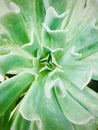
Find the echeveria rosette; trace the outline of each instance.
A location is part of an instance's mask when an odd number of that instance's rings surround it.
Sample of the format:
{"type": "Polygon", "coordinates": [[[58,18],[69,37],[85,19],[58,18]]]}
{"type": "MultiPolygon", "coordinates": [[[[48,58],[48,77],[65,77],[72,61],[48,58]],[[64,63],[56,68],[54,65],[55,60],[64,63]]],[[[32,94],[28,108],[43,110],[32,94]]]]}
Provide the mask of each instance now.
{"type": "Polygon", "coordinates": [[[3,76],[7,74],[14,74],[15,76],[4,81],[0,85],[0,129],[21,130],[65,130],[96,130],[98,126],[98,94],[86,86],[92,79],[98,80],[98,22],[98,0],[70,0],[72,1],[64,0],[60,1],[52,0],[22,0],[24,1],[16,0],[1,0],[0,3],[0,59],[0,72],[3,76]]]}

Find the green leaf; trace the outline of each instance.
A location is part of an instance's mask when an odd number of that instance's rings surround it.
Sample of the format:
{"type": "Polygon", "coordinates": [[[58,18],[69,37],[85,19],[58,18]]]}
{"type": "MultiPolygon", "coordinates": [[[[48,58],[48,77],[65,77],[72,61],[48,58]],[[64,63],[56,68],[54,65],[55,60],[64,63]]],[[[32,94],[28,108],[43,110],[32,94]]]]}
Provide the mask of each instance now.
{"type": "Polygon", "coordinates": [[[9,120],[10,114],[12,110],[11,111],[12,107],[11,109],[6,111],[1,117],[0,115],[0,130],[9,130],[8,128],[9,122],[8,124],[9,120]]]}
{"type": "Polygon", "coordinates": [[[24,18],[26,23],[27,23],[27,25],[30,30],[30,33],[33,29],[37,37],[39,42],[40,42],[41,38],[41,31],[43,20],[44,20],[45,12],[43,0],[38,1],[34,0],[29,0],[29,3],[28,0],[21,1],[19,0],[12,0],[20,9],[21,16],[22,14],[24,18]]]}
{"type": "MultiPolygon", "coordinates": [[[[67,20],[67,24],[65,24],[65,29],[70,30],[67,33],[66,40],[68,43],[73,42],[74,39],[78,37],[84,28],[87,27],[88,24],[93,23],[91,22],[98,19],[98,14],[96,13],[98,10],[97,5],[98,7],[98,2],[95,0],[82,0],[78,1],[78,0],[76,1],[72,1],[72,3],[70,5],[71,8],[70,9],[69,16],[67,20]]],[[[84,37],[86,36],[84,35],[83,35],[84,37]]]]}
{"type": "MultiPolygon", "coordinates": [[[[55,91],[57,99],[61,107],[64,114],[69,121],[75,124],[85,124],[89,122],[90,120],[94,118],[94,116],[90,113],[82,106],[67,93],[66,92],[66,96],[64,97],[58,95],[58,92],[56,88],[55,87],[55,91]]],[[[65,86],[66,88],[66,83],[65,86]]]]}
{"type": "Polygon", "coordinates": [[[92,90],[90,88],[86,87],[82,90],[81,90],[72,84],[70,84],[70,83],[66,81],[67,85],[66,84],[66,88],[72,97],[78,102],[88,111],[94,115],[96,117],[98,117],[98,94],[92,90]]]}
{"type": "Polygon", "coordinates": [[[41,47],[38,42],[38,40],[35,36],[33,40],[30,44],[26,44],[23,46],[22,47],[23,50],[31,54],[32,56],[37,57],[37,52],[41,47]]]}
{"type": "Polygon", "coordinates": [[[1,0],[0,3],[0,68],[0,72],[3,76],[7,74],[17,74],[16,76],[0,83],[0,125],[1,129],[22,130],[20,129],[29,130],[73,130],[96,130],[98,125],[98,94],[94,92],[90,89],[86,87],[92,78],[98,81],[98,55],[97,51],[98,45],[98,12],[98,0],[70,0],[72,1],[64,0],[60,1],[52,0],[8,0],[1,0]],[[24,96],[21,101],[21,96],[24,96]]]}
{"type": "Polygon", "coordinates": [[[62,0],[62,2],[59,0],[58,1],[58,2],[55,0],[44,0],[45,7],[46,11],[49,7],[52,7],[56,10],[58,14],[60,14],[64,12],[65,12],[66,9],[68,5],[68,2],[71,3],[67,0],[62,0]]]}
{"type": "Polygon", "coordinates": [[[82,57],[81,55],[81,58],[84,58],[97,52],[98,44],[98,27],[94,24],[96,24],[96,21],[94,20],[92,21],[90,21],[92,22],[84,27],[86,28],[83,28],[81,32],[78,34],[76,38],[75,37],[71,44],[71,46],[75,45],[76,49],[76,52],[81,53],[82,57]]]}
{"type": "Polygon", "coordinates": [[[96,122],[95,124],[93,121],[90,121],[90,122],[84,125],[74,125],[75,130],[97,130],[98,126],[97,128],[96,122]]]}
{"type": "Polygon", "coordinates": [[[11,36],[14,41],[13,45],[14,44],[16,44],[21,46],[22,45],[26,43],[30,42],[30,40],[28,34],[28,33],[25,22],[22,16],[20,16],[22,15],[18,13],[18,14],[11,12],[1,17],[0,18],[0,22],[2,25],[7,31],[11,36]]]}
{"type": "Polygon", "coordinates": [[[11,70],[22,68],[28,68],[32,67],[32,60],[30,60],[22,56],[15,54],[7,54],[9,55],[4,55],[0,56],[0,73],[4,74],[11,70]]]}
{"type": "Polygon", "coordinates": [[[10,52],[10,48],[6,47],[0,47],[0,55],[8,54],[10,52]]]}
{"type": "Polygon", "coordinates": [[[2,83],[0,83],[0,116],[2,116],[7,109],[10,108],[13,103],[14,103],[15,106],[15,103],[19,97],[32,83],[34,79],[34,76],[32,74],[26,73],[22,73],[2,83]]]}
{"type": "Polygon", "coordinates": [[[0,49],[3,45],[3,47],[10,47],[14,42],[14,41],[9,33],[1,26],[0,27],[0,49]]]}
{"type": "Polygon", "coordinates": [[[65,79],[67,79],[71,81],[75,86],[81,89],[82,89],[90,82],[92,75],[92,71],[88,66],[88,69],[86,65],[81,65],[73,64],[75,65],[71,65],[67,66],[69,65],[64,66],[64,75],[65,79]]]}
{"type": "MultiPolygon", "coordinates": [[[[86,64],[86,66],[89,66],[91,68],[92,72],[92,79],[97,80],[98,80],[98,52],[96,52],[96,53],[89,56],[84,59],[83,59],[82,63],[86,64]]],[[[96,46],[96,45],[95,44],[95,46],[96,46]]]]}
{"type": "Polygon", "coordinates": [[[55,8],[50,7],[46,12],[45,20],[43,24],[42,37],[42,41],[43,45],[53,48],[60,48],[65,46],[66,35],[66,31],[62,30],[61,27],[63,19],[67,16],[64,16],[68,13],[64,13],[60,15],[56,14],[58,13],[53,9],[55,8]]]}
{"type": "Polygon", "coordinates": [[[11,118],[10,117],[9,124],[10,124],[9,127],[10,130],[23,130],[21,129],[26,130],[28,130],[26,129],[31,130],[32,128],[32,123],[31,125],[32,122],[25,120],[21,115],[18,110],[18,108],[17,108],[13,111],[15,111],[11,118]]]}
{"type": "Polygon", "coordinates": [[[36,121],[40,122],[38,124],[38,128],[40,129],[42,128],[44,130],[53,130],[51,129],[61,130],[59,129],[65,130],[65,128],[68,129],[73,130],[73,126],[69,122],[64,115],[56,99],[53,89],[51,91],[51,98],[48,98],[45,94],[45,85],[48,81],[49,80],[45,78],[44,77],[42,81],[40,76],[40,78],[36,81],[34,82],[32,86],[29,90],[27,94],[23,100],[22,104],[20,106],[20,111],[23,117],[28,120],[32,121],[36,121]],[[27,104],[28,101],[28,106],[27,104]]]}

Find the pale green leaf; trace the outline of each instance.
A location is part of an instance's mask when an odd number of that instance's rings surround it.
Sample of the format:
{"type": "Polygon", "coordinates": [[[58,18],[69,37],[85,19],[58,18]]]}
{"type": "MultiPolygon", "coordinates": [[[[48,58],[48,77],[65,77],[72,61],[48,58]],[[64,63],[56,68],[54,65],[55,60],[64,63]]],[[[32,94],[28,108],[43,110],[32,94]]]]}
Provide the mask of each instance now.
{"type": "Polygon", "coordinates": [[[21,14],[17,14],[10,12],[12,13],[9,13],[1,17],[0,18],[0,22],[4,28],[8,31],[6,32],[10,33],[11,37],[13,38],[14,42],[13,44],[16,44],[21,46],[22,45],[26,43],[30,42],[30,41],[27,30],[25,22],[22,15],[21,14]]]}
{"type": "Polygon", "coordinates": [[[26,58],[16,54],[7,54],[9,55],[4,55],[0,56],[0,73],[4,74],[11,70],[21,68],[28,68],[32,67],[33,63],[32,65],[32,60],[30,60],[26,58]]]}
{"type": "Polygon", "coordinates": [[[21,94],[31,85],[34,79],[34,76],[32,74],[26,73],[22,73],[2,83],[0,83],[0,116],[2,116],[7,109],[10,108],[13,103],[14,103],[15,106],[15,103],[21,94]]]}
{"type": "Polygon", "coordinates": [[[91,113],[96,117],[98,117],[98,94],[92,90],[90,88],[86,87],[82,90],[81,90],[72,84],[71,84],[66,81],[67,85],[66,84],[66,88],[68,91],[76,101],[80,103],[85,109],[91,113]]]}
{"type": "Polygon", "coordinates": [[[53,48],[60,48],[65,46],[66,33],[67,32],[61,29],[62,22],[66,16],[67,14],[66,12],[62,14],[58,15],[56,11],[55,12],[54,8],[50,7],[51,8],[47,9],[45,19],[43,24],[42,37],[42,41],[43,45],[53,48]]]}
{"type": "MultiPolygon", "coordinates": [[[[85,124],[89,122],[90,120],[94,118],[94,116],[90,113],[82,106],[77,101],[72,98],[74,97],[72,97],[67,93],[65,97],[59,96],[57,92],[57,90],[55,87],[56,96],[59,103],[65,116],[66,118],[67,116],[67,119],[71,122],[75,124],[85,124]]],[[[66,83],[65,86],[66,88],[66,83]]]]}
{"type": "Polygon", "coordinates": [[[85,68],[88,66],[82,65],[84,66],[78,65],[71,65],[73,66],[70,65],[68,66],[64,66],[64,78],[69,80],[77,87],[81,89],[82,89],[90,82],[92,75],[92,70],[88,67],[89,68],[85,68]]]}
{"type": "MultiPolygon", "coordinates": [[[[41,39],[40,35],[41,37],[40,33],[41,35],[41,31],[43,20],[44,20],[45,12],[43,0],[38,1],[34,0],[29,0],[29,3],[28,0],[21,1],[19,0],[11,0],[20,8],[20,12],[21,14],[24,18],[27,25],[29,29],[30,34],[33,29],[35,34],[37,36],[39,43],[41,39]]],[[[9,3],[11,2],[7,2],[7,6],[9,3]]]]}
{"type": "Polygon", "coordinates": [[[44,90],[45,84],[45,80],[48,80],[45,78],[42,79],[44,80],[39,79],[39,80],[34,82],[32,86],[29,90],[27,94],[23,100],[22,104],[20,106],[20,111],[23,117],[28,120],[35,121],[33,120],[39,121],[38,125],[39,129],[48,130],[56,129],[57,130],[61,130],[59,129],[65,130],[65,128],[68,129],[73,130],[73,126],[69,122],[64,115],[56,99],[55,94],[52,88],[51,93],[51,98],[46,97],[44,90]],[[28,101],[28,106],[27,104],[28,101]],[[40,81],[40,85],[39,83],[40,81]]]}

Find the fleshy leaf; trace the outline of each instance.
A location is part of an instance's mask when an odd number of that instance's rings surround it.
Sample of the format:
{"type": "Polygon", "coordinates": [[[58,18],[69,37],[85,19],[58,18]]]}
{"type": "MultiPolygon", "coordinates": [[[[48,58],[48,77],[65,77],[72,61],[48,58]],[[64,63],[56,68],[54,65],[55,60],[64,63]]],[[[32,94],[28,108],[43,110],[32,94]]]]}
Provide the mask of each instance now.
{"type": "Polygon", "coordinates": [[[66,84],[66,88],[70,94],[71,96],[72,94],[72,96],[76,101],[77,99],[77,103],[78,101],[82,106],[96,117],[98,117],[98,108],[97,110],[98,106],[98,97],[97,93],[90,89],[91,88],[86,87],[82,90],[81,90],[72,84],[71,84],[66,81],[67,85],[66,84]]]}
{"type": "Polygon", "coordinates": [[[82,89],[90,82],[92,75],[92,70],[88,67],[86,70],[85,67],[87,66],[83,65],[84,66],[79,65],[75,65],[69,66],[71,65],[67,66],[64,66],[64,73],[65,77],[64,75],[65,79],[66,79],[70,80],[74,85],[81,89],[82,89]]]}
{"type": "Polygon", "coordinates": [[[98,80],[98,52],[95,52],[97,53],[90,55],[92,56],[89,56],[84,59],[83,59],[82,63],[86,64],[86,66],[89,66],[92,70],[92,78],[96,80],[98,80]]]}
{"type": "Polygon", "coordinates": [[[34,39],[32,38],[30,43],[23,45],[22,48],[25,52],[26,51],[35,57],[37,56],[37,52],[41,47],[38,42],[38,40],[34,34],[34,39]]]}
{"type": "Polygon", "coordinates": [[[5,129],[10,130],[8,128],[9,122],[8,124],[9,120],[10,114],[12,110],[12,108],[11,108],[5,112],[1,117],[0,115],[0,129],[3,130],[7,130],[5,129]]]}
{"type": "Polygon", "coordinates": [[[6,47],[0,47],[0,55],[2,55],[6,54],[10,52],[10,48],[6,47]]]}
{"type": "Polygon", "coordinates": [[[10,70],[16,69],[19,68],[17,69],[22,68],[28,68],[32,67],[32,60],[30,60],[19,55],[15,54],[8,54],[10,55],[6,55],[0,56],[0,73],[4,74],[8,72],[10,70]]]}
{"type": "Polygon", "coordinates": [[[43,80],[39,79],[40,83],[40,85],[38,81],[35,81],[32,86],[29,90],[22,103],[20,106],[20,111],[22,115],[25,119],[33,121],[34,120],[39,119],[42,124],[42,129],[44,130],[48,129],[47,130],[55,129],[58,130],[62,129],[62,130],[66,128],[67,129],[73,130],[73,127],[66,118],[67,117],[64,117],[62,110],[60,108],[58,103],[57,102],[53,89],[51,91],[51,98],[47,98],[45,95],[44,90],[45,80],[47,80],[46,78],[44,79],[43,77],[43,80]],[[28,101],[28,106],[27,104],[28,101]]]}
{"type": "MultiPolygon", "coordinates": [[[[57,91],[55,87],[55,91],[57,99],[61,107],[64,114],[70,122],[71,122],[75,124],[85,124],[89,122],[90,120],[94,118],[94,116],[90,113],[83,107],[75,100],[67,93],[65,97],[62,98],[62,97],[57,94],[57,91]]],[[[66,85],[65,86],[66,88],[66,85]]]]}
{"type": "MultiPolygon", "coordinates": [[[[32,30],[34,30],[34,34],[35,33],[37,37],[39,42],[40,42],[41,38],[40,36],[41,32],[42,25],[44,18],[45,15],[44,4],[42,0],[40,1],[33,0],[29,0],[29,3],[28,0],[21,1],[19,0],[12,0],[13,2],[19,6],[20,10],[20,14],[23,15],[24,18],[30,33],[31,33],[32,30]]],[[[5,0],[5,2],[7,5],[8,7],[10,3],[10,2],[5,0]]]]}
{"type": "Polygon", "coordinates": [[[42,37],[42,41],[43,45],[46,44],[44,45],[52,48],[55,48],[55,50],[58,46],[58,48],[60,47],[64,47],[65,43],[66,35],[66,30],[62,30],[61,28],[62,22],[66,16],[67,14],[67,12],[59,15],[57,13],[54,9],[55,8],[50,7],[47,11],[46,13],[45,20],[43,24],[42,37]]]}
{"type": "Polygon", "coordinates": [[[80,35],[77,35],[76,39],[75,37],[71,44],[72,47],[73,43],[76,47],[76,50],[77,52],[82,54],[82,57],[80,58],[84,58],[88,56],[97,52],[98,44],[98,27],[96,27],[95,22],[97,21],[94,20],[92,21],[90,21],[92,22],[84,27],[86,28],[82,28],[84,29],[78,34],[80,35]]]}
{"type": "Polygon", "coordinates": [[[0,24],[0,49],[3,45],[3,47],[10,47],[14,42],[14,38],[13,40],[11,36],[0,24]]]}
{"type": "MultiPolygon", "coordinates": [[[[32,122],[28,121],[23,118],[19,112],[18,108],[17,108],[13,111],[15,111],[11,118],[10,117],[9,124],[10,124],[9,127],[10,130],[17,130],[15,129],[19,130],[23,130],[21,129],[26,130],[28,130],[26,129],[30,130],[34,128],[32,127],[32,125],[33,127],[32,122]]],[[[36,130],[36,129],[35,128],[35,130],[36,130]]]]}
{"type": "Polygon", "coordinates": [[[63,11],[64,13],[68,4],[68,0],[62,0],[62,2],[59,0],[58,1],[58,2],[55,0],[44,0],[45,9],[47,10],[49,7],[53,7],[57,12],[59,14],[63,13],[63,11]]]}
{"type": "Polygon", "coordinates": [[[15,74],[15,77],[2,80],[0,84],[0,123],[5,125],[9,124],[8,129],[15,130],[27,129],[42,130],[80,130],[84,129],[87,130],[98,129],[98,94],[94,92],[86,86],[90,81],[92,79],[98,80],[98,50],[97,52],[98,44],[98,0],[70,0],[72,1],[64,0],[60,1],[52,0],[8,0],[1,0],[0,3],[0,68],[0,72],[2,75],[15,74]]]}
{"type": "MultiPolygon", "coordinates": [[[[66,31],[60,30],[58,30],[54,31],[53,29],[53,31],[48,28],[47,26],[43,25],[46,30],[45,34],[42,34],[45,36],[42,36],[46,38],[46,41],[44,38],[44,41],[45,45],[54,49],[55,48],[63,48],[64,47],[66,43],[65,44],[66,36],[66,31]],[[63,42],[61,42],[62,39],[63,42]]],[[[44,32],[43,31],[43,33],[44,33],[44,32]]]]}
{"type": "Polygon", "coordinates": [[[30,42],[26,26],[25,22],[23,18],[20,14],[10,13],[9,13],[1,17],[0,18],[0,22],[5,29],[6,29],[9,34],[10,32],[11,37],[14,39],[14,43],[12,44],[16,44],[21,46],[22,45],[26,43],[30,42]]]}
{"type": "Polygon", "coordinates": [[[75,130],[97,130],[98,127],[97,126],[95,122],[93,121],[95,120],[91,121],[88,123],[84,125],[74,125],[75,130]]]}
{"type": "Polygon", "coordinates": [[[0,83],[0,116],[3,115],[6,110],[14,103],[14,106],[16,101],[22,93],[30,86],[34,79],[34,76],[31,74],[26,73],[22,73],[2,83],[0,83]]]}
{"type": "MultiPolygon", "coordinates": [[[[98,14],[96,13],[98,10],[97,5],[98,7],[98,2],[95,0],[91,1],[93,0],[82,0],[78,1],[79,0],[75,1],[72,1],[71,6],[69,17],[67,21],[67,25],[65,24],[66,25],[65,28],[70,31],[67,32],[66,40],[68,43],[73,42],[74,39],[78,37],[84,28],[94,20],[97,18],[98,18],[98,14]]],[[[85,37],[84,34],[83,36],[85,37]]]]}

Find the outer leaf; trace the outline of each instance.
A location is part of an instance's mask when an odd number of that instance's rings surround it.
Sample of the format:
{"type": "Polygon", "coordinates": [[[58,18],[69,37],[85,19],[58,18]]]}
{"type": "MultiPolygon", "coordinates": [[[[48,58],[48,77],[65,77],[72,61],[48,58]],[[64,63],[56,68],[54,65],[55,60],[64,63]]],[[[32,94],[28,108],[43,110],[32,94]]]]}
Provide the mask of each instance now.
{"type": "Polygon", "coordinates": [[[84,59],[82,62],[88,66],[90,66],[90,68],[91,68],[93,73],[92,74],[92,78],[96,80],[98,80],[98,52],[94,54],[93,54],[90,56],[84,59]]]}
{"type": "Polygon", "coordinates": [[[6,54],[10,52],[10,48],[6,47],[0,47],[0,55],[6,54]]]}
{"type": "Polygon", "coordinates": [[[67,26],[65,26],[67,30],[70,30],[67,32],[67,36],[66,38],[68,42],[72,42],[74,38],[76,38],[80,33],[83,29],[84,28],[90,23],[91,23],[91,21],[96,19],[97,17],[98,19],[98,14],[96,13],[98,10],[97,5],[98,7],[98,2],[95,0],[83,0],[77,1],[79,0],[73,0],[72,2],[72,6],[74,7],[70,7],[73,9],[70,11],[69,19],[68,17],[67,24],[68,22],[67,26]]]}
{"type": "Polygon", "coordinates": [[[54,9],[55,8],[50,7],[47,11],[46,13],[45,20],[43,24],[42,37],[42,41],[43,45],[45,45],[49,47],[57,49],[55,48],[59,47],[57,48],[61,47],[60,48],[65,46],[66,33],[67,32],[61,29],[62,21],[64,20],[65,16],[67,13],[64,13],[60,15],[58,15],[54,9]]]}
{"type": "Polygon", "coordinates": [[[26,73],[21,73],[21,74],[14,77],[0,84],[0,116],[4,114],[4,113],[14,102],[14,105],[16,101],[23,92],[30,86],[34,79],[34,76],[30,74],[26,73]]]}
{"type": "MultiPolygon", "coordinates": [[[[9,34],[0,24],[0,49],[2,46],[5,47],[9,47],[14,43],[14,39],[12,39],[11,34],[9,34]],[[8,45],[9,45],[10,46],[8,46],[8,45]]],[[[1,50],[0,54],[2,52],[1,50]]]]}
{"type": "Polygon", "coordinates": [[[41,33],[42,24],[44,19],[45,13],[43,2],[43,0],[38,1],[34,0],[29,0],[29,3],[28,0],[21,1],[19,0],[11,0],[14,2],[19,6],[21,12],[20,12],[24,17],[26,20],[27,25],[31,31],[34,30],[34,32],[37,36],[39,43],[41,39],[40,35],[41,33]]]}
{"type": "Polygon", "coordinates": [[[53,7],[57,12],[57,13],[61,14],[61,13],[65,12],[66,8],[68,4],[68,0],[62,0],[62,2],[59,0],[58,1],[58,2],[55,0],[44,0],[45,7],[46,11],[49,7],[53,7]]]}
{"type": "Polygon", "coordinates": [[[67,83],[67,81],[65,82],[69,85],[67,86],[66,84],[66,88],[72,97],[79,102],[82,106],[96,117],[98,117],[98,108],[97,110],[98,106],[98,97],[97,93],[94,92],[94,91],[87,87],[82,90],[82,91],[72,84],[67,83]]]}
{"type": "Polygon", "coordinates": [[[96,123],[95,123],[92,121],[84,125],[76,125],[74,126],[75,130],[97,130],[98,127],[97,127],[96,123]]]}
{"type": "MultiPolygon", "coordinates": [[[[60,1],[52,0],[10,0],[1,0],[0,3],[2,6],[0,10],[6,10],[0,14],[0,51],[0,71],[4,74],[10,72],[16,71],[18,75],[18,69],[21,69],[23,71],[29,70],[30,73],[33,73],[33,70],[37,70],[38,74],[35,80],[33,75],[27,73],[23,73],[16,76],[0,84],[0,116],[1,114],[0,121],[4,123],[6,116],[7,111],[9,115],[9,112],[15,104],[16,101],[20,96],[31,84],[34,80],[34,83],[28,91],[22,102],[20,104],[20,110],[17,110],[11,121],[12,125],[11,129],[28,129],[41,130],[63,130],[68,129],[66,130],[96,129],[96,124],[98,124],[98,119],[92,120],[89,123],[86,122],[88,121],[93,117],[98,118],[98,95],[87,88],[85,88],[91,78],[98,79],[98,62],[97,64],[98,58],[97,49],[98,37],[97,39],[98,31],[97,23],[98,15],[96,12],[98,12],[98,0],[70,0],[72,1],[64,0],[60,1]],[[21,52],[17,52],[18,47],[20,47],[21,52]],[[57,77],[62,78],[62,81],[58,80],[57,77]],[[32,61],[34,55],[34,61],[32,67],[32,61]],[[54,53],[58,50],[62,50],[56,53],[54,53]],[[86,123],[84,126],[78,124],[82,124],[86,123]],[[44,51],[44,48],[48,48],[48,49],[44,51]],[[73,109],[71,104],[74,104],[73,109]],[[76,123],[77,125],[73,124],[71,123],[76,123]],[[81,111],[82,115],[79,114],[81,111]],[[67,10],[69,12],[66,14],[67,10]],[[91,127],[90,128],[89,124],[90,123],[91,127]],[[75,110],[79,109],[79,111],[75,110]]],[[[8,114],[7,121],[8,121],[9,116],[8,114]]]]}
{"type": "Polygon", "coordinates": [[[10,130],[23,130],[21,129],[26,130],[32,130],[32,127],[30,127],[32,122],[25,120],[20,114],[18,110],[18,109],[17,107],[14,113],[9,122],[10,125],[8,126],[10,130]]]}
{"type": "Polygon", "coordinates": [[[11,111],[12,111],[12,107],[11,109],[6,111],[1,117],[0,115],[0,130],[9,130],[8,127],[8,123],[11,111]]]}
{"type": "Polygon", "coordinates": [[[26,43],[30,42],[28,34],[26,27],[25,21],[24,21],[23,17],[19,14],[11,13],[9,13],[1,17],[0,18],[0,22],[4,27],[14,40],[14,43],[12,44],[17,44],[21,46],[22,45],[26,43]]]}
{"type": "Polygon", "coordinates": [[[94,19],[92,22],[85,26],[85,28],[77,35],[76,39],[75,37],[71,44],[71,46],[75,45],[76,49],[76,52],[81,53],[82,57],[81,55],[81,58],[84,58],[88,56],[97,52],[98,44],[98,27],[94,24],[96,24],[96,20],[94,19]]]}
{"type": "Polygon", "coordinates": [[[28,68],[31,67],[32,67],[32,60],[30,60],[19,55],[15,54],[8,54],[10,55],[6,55],[0,56],[0,71],[3,75],[4,74],[11,70],[19,68],[27,68],[28,66],[28,68]]]}
{"type": "Polygon", "coordinates": [[[94,116],[90,113],[83,107],[75,100],[67,93],[65,97],[63,99],[62,96],[59,96],[56,89],[55,88],[56,96],[61,107],[64,114],[70,122],[74,123],[75,124],[85,124],[89,122],[90,120],[94,118],[94,116]]]}
{"type": "Polygon", "coordinates": [[[45,95],[44,91],[45,83],[45,79],[47,82],[47,79],[45,78],[43,78],[43,82],[40,78],[39,80],[34,82],[32,87],[29,90],[20,107],[20,111],[23,117],[28,120],[35,121],[39,121],[38,125],[39,129],[44,130],[53,130],[51,129],[61,130],[59,129],[65,130],[65,128],[68,129],[73,130],[73,127],[66,118],[67,117],[64,117],[63,113],[59,106],[59,104],[58,104],[54,93],[52,89],[51,92],[51,98],[47,98],[45,95]],[[28,106],[27,104],[28,101],[28,106]],[[39,83],[40,81],[40,85],[39,83]]]}
{"type": "Polygon", "coordinates": [[[64,69],[64,73],[65,77],[64,75],[65,79],[66,79],[66,78],[70,80],[74,85],[81,89],[82,89],[88,84],[91,79],[92,75],[92,72],[90,68],[89,67],[86,69],[85,70],[86,66],[84,65],[85,66],[77,65],[73,65],[71,66],[65,66],[64,69]]]}

